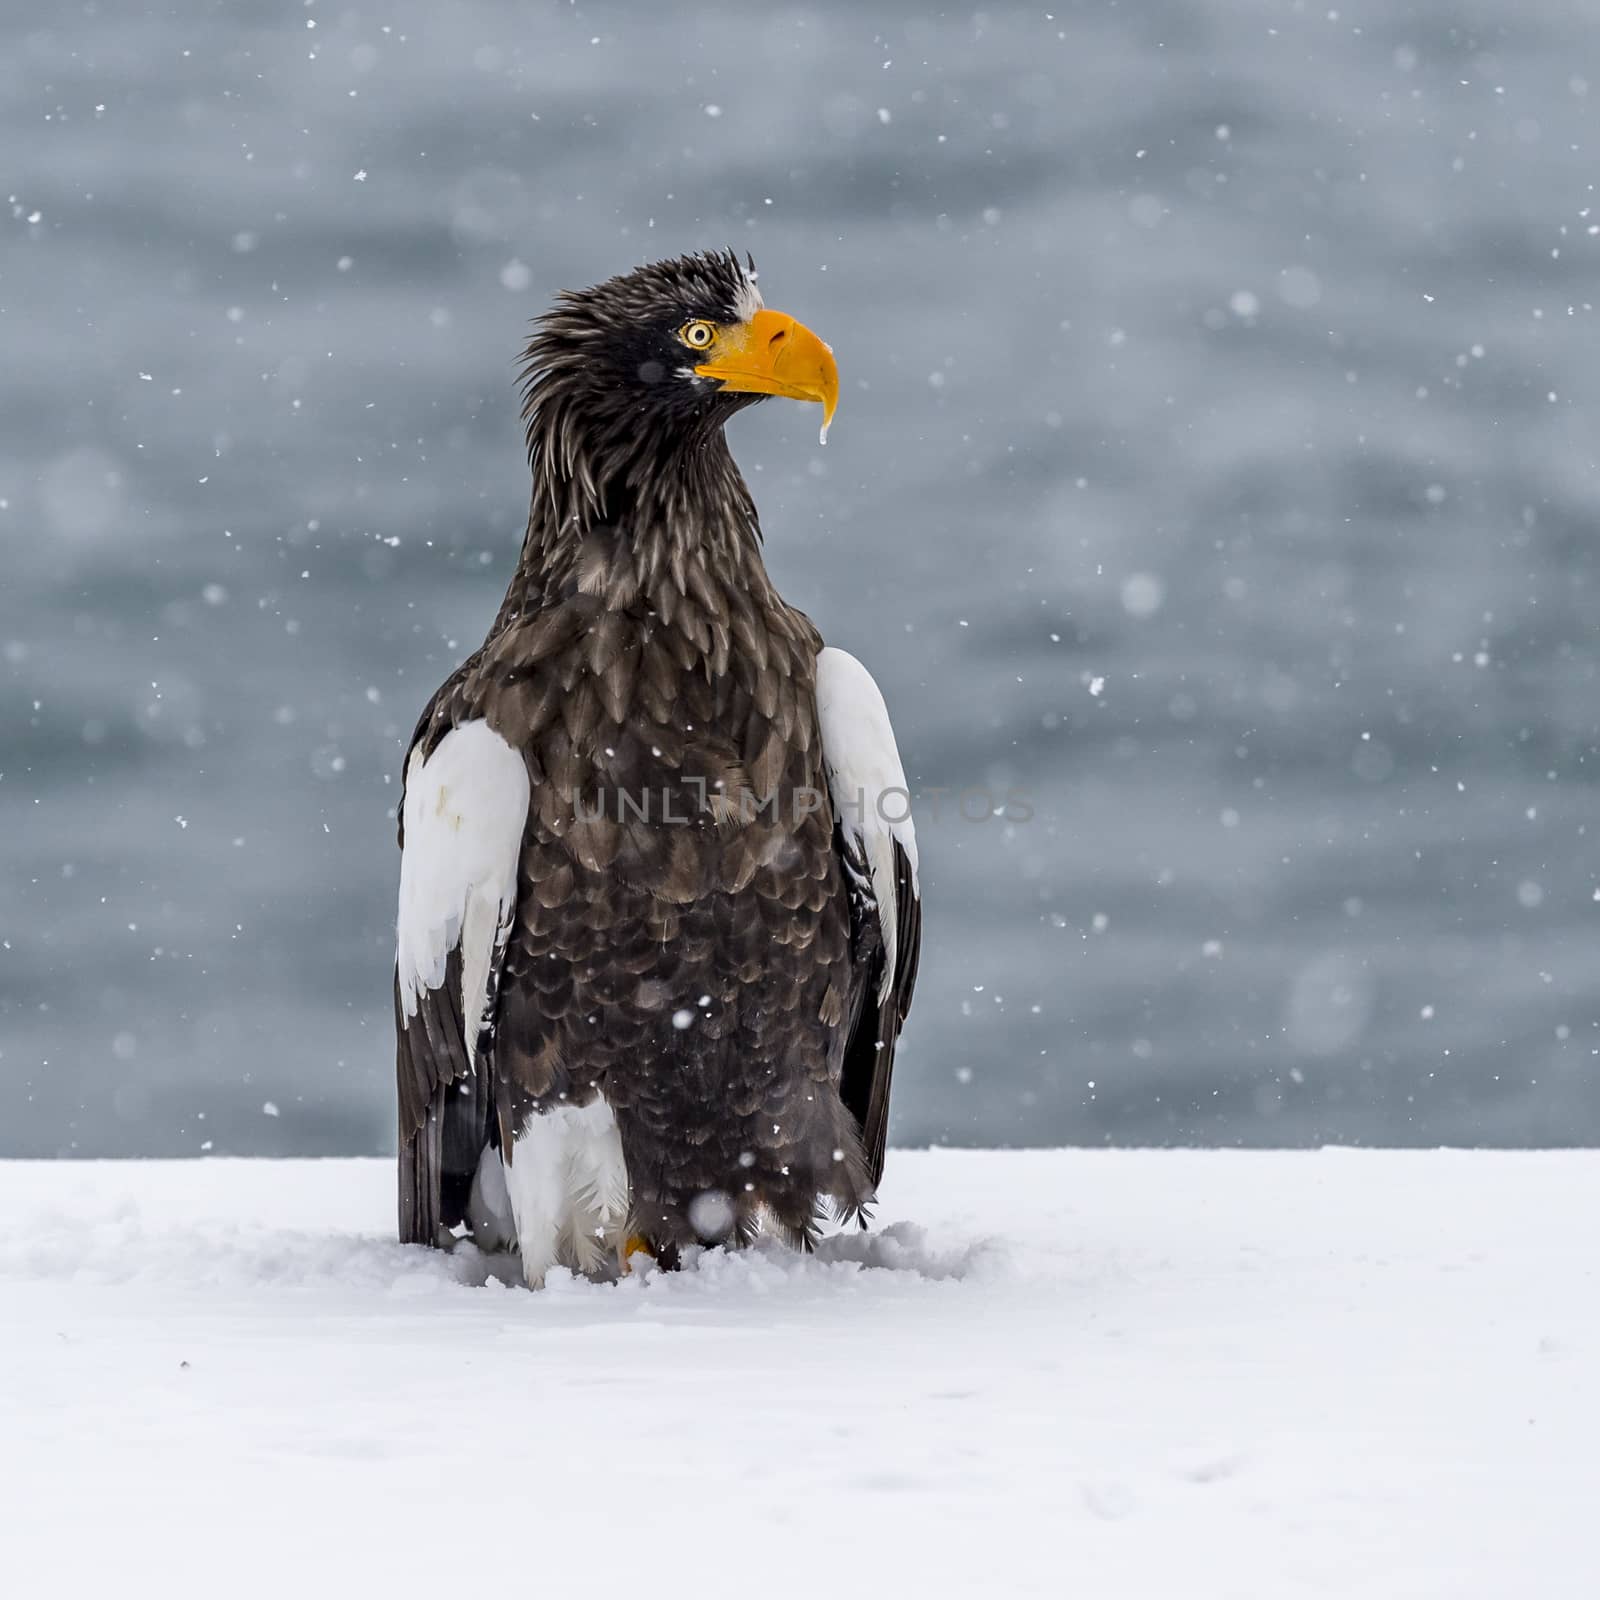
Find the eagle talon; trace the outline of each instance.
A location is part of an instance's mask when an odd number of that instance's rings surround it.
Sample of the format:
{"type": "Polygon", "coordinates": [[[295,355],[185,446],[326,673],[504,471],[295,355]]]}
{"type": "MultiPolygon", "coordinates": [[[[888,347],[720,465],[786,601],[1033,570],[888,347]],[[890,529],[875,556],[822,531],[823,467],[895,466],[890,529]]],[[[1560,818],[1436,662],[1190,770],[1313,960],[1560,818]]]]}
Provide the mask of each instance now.
{"type": "Polygon", "coordinates": [[[618,1248],[618,1262],[619,1270],[624,1276],[634,1272],[633,1262],[636,1257],[643,1257],[647,1266],[655,1266],[654,1252],[649,1241],[645,1236],[637,1234],[629,1234],[618,1248]]]}

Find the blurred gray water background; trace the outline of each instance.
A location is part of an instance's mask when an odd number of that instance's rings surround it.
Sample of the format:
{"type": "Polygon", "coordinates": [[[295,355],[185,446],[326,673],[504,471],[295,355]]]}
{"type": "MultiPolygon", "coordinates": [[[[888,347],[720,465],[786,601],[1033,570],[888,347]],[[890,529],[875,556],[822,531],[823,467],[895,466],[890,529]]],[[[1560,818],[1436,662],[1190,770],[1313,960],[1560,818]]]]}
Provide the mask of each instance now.
{"type": "Polygon", "coordinates": [[[489,622],[518,549],[527,485],[512,379],[526,323],[554,293],[665,254],[732,243],[754,251],[767,295],[836,345],[846,389],[825,451],[811,409],[771,404],[734,424],[780,586],[880,679],[916,786],[1026,791],[1030,822],[922,820],[928,945],[896,1095],[898,1142],[1588,1143],[1600,1140],[1596,595],[1596,6],[1521,0],[1293,5],[1235,0],[1029,6],[350,3],[5,6],[0,42],[0,1153],[368,1152],[392,1146],[390,1009],[395,772],[418,707],[489,622]]]}

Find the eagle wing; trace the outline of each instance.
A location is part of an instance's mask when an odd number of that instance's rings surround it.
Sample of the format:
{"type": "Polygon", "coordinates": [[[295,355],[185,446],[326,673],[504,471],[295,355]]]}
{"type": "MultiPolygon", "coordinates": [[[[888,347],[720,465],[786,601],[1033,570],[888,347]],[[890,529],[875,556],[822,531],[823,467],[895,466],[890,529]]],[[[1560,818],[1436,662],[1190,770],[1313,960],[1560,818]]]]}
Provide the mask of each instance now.
{"type": "Polygon", "coordinates": [[[495,1099],[489,1048],[500,969],[516,906],[520,848],[529,805],[530,782],[524,757],[482,719],[463,721],[437,736],[437,727],[426,713],[407,758],[400,812],[401,865],[395,981],[400,1158],[399,1229],[402,1241],[431,1244],[464,1217],[478,1160],[489,1141],[495,1099]]]}
{"type": "Polygon", "coordinates": [[[816,694],[823,755],[835,820],[835,847],[842,859],[851,902],[852,981],[840,1095],[858,1122],[873,1184],[881,1181],[886,1143],[890,1086],[896,1045],[910,1006],[920,953],[921,925],[917,848],[904,772],[884,701],[869,672],[849,653],[829,646],[817,657],[816,694]]]}

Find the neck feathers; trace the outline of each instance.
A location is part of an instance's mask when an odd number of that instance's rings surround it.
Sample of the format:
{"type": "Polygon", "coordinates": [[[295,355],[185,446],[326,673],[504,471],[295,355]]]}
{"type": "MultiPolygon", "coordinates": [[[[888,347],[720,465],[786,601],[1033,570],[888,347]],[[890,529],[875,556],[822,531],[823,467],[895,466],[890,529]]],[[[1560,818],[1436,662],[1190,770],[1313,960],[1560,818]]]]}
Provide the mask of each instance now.
{"type": "MultiPolygon", "coordinates": [[[[533,483],[528,527],[517,570],[491,634],[518,617],[581,596],[606,611],[657,617],[669,627],[682,627],[686,618],[713,619],[747,607],[787,610],[772,587],[761,558],[759,521],[752,497],[728,447],[719,416],[667,431],[644,416],[633,417],[631,429],[590,410],[579,423],[579,407],[537,381],[530,385],[526,412],[533,483]]],[[[727,656],[727,628],[692,626],[697,642],[713,660],[727,656]]]]}

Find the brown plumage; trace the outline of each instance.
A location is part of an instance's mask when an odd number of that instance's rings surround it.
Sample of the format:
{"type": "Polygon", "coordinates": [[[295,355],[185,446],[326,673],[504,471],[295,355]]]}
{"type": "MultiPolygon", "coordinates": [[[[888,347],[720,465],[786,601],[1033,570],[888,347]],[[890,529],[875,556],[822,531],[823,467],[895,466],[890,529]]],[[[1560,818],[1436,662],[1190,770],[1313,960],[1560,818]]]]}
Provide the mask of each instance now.
{"type": "Polygon", "coordinates": [[[555,1259],[592,1271],[600,1257],[583,1236],[642,1236],[663,1259],[698,1239],[749,1239],[763,1214],[795,1241],[811,1239],[820,1198],[841,1214],[860,1213],[881,1176],[893,1048],[910,999],[920,933],[912,840],[894,840],[896,969],[890,973],[866,846],[835,818],[816,696],[820,635],[772,586],[761,557],[757,511],[723,437],[727,417],[765,392],[833,401],[832,356],[801,327],[760,308],[750,273],[731,255],[661,263],[560,301],[530,343],[525,413],[535,487],[521,560],[487,639],[439,689],[421,716],[406,762],[402,872],[401,951],[397,980],[401,1238],[431,1243],[463,1220],[502,1243],[517,1233],[531,1282],[555,1259]],[[479,848],[476,820],[520,781],[516,756],[527,776],[526,820],[507,823],[507,879],[491,893],[487,869],[455,863],[479,848]],[[497,776],[456,775],[420,800],[414,786],[458,765],[466,740],[429,765],[453,732],[471,726],[497,776]],[[613,1145],[625,1166],[626,1215],[602,1195],[613,1145]],[[558,1162],[575,1200],[550,1201],[537,1161],[558,1162]],[[499,1152],[510,1203],[497,1207],[479,1163],[499,1152]],[[530,1239],[556,1205],[551,1242],[530,1239]]]}

